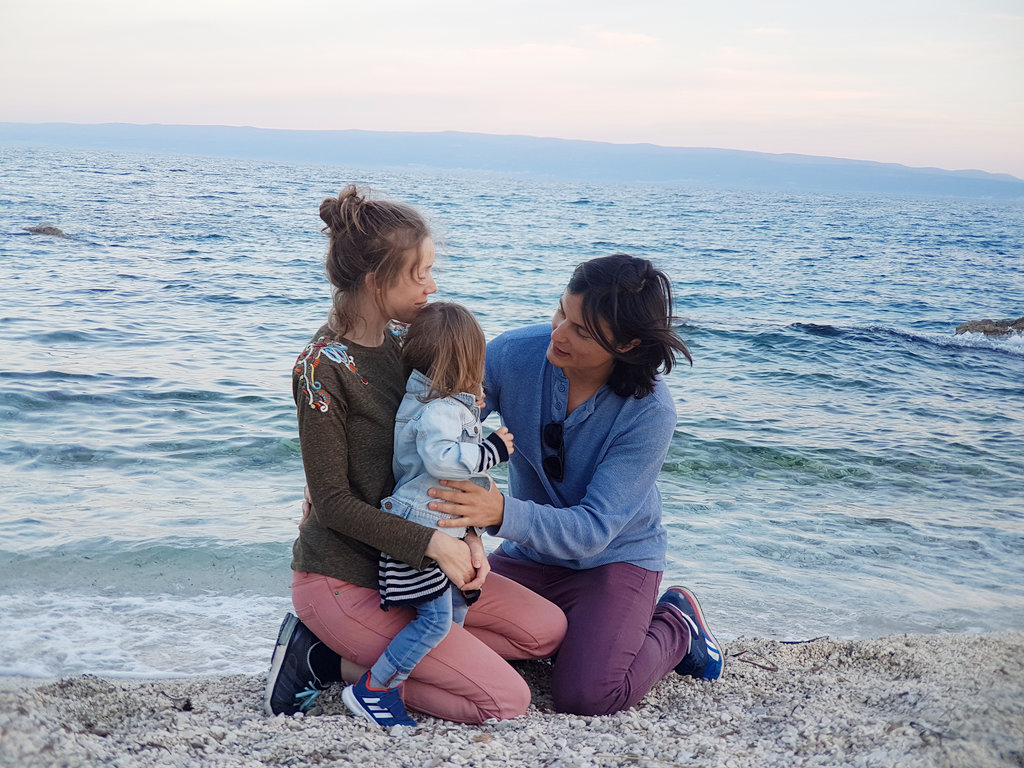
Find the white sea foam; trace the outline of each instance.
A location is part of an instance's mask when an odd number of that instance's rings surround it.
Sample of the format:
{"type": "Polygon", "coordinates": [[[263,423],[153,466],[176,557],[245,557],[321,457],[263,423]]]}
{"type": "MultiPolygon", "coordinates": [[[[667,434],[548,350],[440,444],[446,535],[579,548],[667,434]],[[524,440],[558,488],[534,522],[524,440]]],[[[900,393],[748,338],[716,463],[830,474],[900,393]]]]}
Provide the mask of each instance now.
{"type": "Polygon", "coordinates": [[[184,599],[168,595],[113,597],[79,593],[0,593],[0,649],[0,676],[56,677],[89,673],[110,677],[163,678],[231,674],[256,674],[266,669],[280,620],[291,606],[287,598],[242,594],[227,595],[209,594],[184,599]]]}
{"type": "Polygon", "coordinates": [[[935,343],[974,348],[1001,350],[1024,355],[1024,334],[1018,333],[1011,333],[1000,336],[994,336],[972,332],[961,333],[950,336],[943,336],[935,334],[926,336],[935,343]]]}

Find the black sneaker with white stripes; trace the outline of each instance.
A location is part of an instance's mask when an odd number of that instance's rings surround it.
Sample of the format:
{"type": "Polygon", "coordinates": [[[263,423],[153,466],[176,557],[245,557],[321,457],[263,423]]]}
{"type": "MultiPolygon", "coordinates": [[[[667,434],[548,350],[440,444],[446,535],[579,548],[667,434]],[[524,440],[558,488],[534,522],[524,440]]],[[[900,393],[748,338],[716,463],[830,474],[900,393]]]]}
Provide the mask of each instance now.
{"type": "Polygon", "coordinates": [[[295,615],[288,613],[282,623],[272,658],[264,698],[264,710],[269,715],[285,714],[290,715],[300,711],[305,712],[312,706],[320,691],[324,690],[333,681],[340,679],[340,657],[324,645],[295,615]],[[322,670],[319,675],[315,668],[314,654],[319,660],[319,664],[323,666],[325,658],[330,664],[337,660],[334,670],[322,670]]]}

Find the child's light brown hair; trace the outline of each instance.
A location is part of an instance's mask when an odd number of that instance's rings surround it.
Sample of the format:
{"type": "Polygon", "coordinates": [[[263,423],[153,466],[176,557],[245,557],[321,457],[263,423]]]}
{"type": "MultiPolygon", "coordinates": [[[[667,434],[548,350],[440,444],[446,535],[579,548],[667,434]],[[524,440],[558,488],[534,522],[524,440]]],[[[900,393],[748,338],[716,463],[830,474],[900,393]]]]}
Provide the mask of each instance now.
{"type": "Polygon", "coordinates": [[[465,392],[481,398],[486,342],[482,329],[473,315],[461,305],[449,302],[438,301],[429,303],[419,311],[407,330],[401,356],[408,372],[418,370],[432,381],[431,389],[422,400],[426,401],[465,392]]]}

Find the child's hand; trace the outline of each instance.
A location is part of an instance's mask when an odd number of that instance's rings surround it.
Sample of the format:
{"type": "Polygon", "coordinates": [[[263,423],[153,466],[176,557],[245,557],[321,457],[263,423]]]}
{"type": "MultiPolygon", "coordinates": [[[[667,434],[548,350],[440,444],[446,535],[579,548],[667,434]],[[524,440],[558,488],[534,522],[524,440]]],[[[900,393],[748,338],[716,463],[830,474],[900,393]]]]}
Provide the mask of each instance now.
{"type": "Polygon", "coordinates": [[[476,571],[475,577],[461,588],[467,590],[476,590],[481,589],[490,571],[490,565],[481,538],[475,529],[469,528],[465,540],[469,547],[471,555],[471,560],[476,571]]]}
{"type": "Polygon", "coordinates": [[[505,444],[508,454],[513,455],[514,451],[513,443],[514,437],[509,431],[507,427],[503,426],[496,430],[496,434],[505,444]]]}

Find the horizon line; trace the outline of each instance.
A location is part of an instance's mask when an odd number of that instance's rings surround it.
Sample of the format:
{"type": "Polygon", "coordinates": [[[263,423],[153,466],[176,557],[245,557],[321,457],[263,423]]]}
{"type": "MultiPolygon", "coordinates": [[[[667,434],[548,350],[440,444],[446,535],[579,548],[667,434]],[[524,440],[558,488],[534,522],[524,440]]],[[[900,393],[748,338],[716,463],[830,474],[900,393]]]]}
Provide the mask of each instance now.
{"type": "Polygon", "coordinates": [[[779,152],[721,147],[668,145],[651,142],[623,142],[511,133],[492,133],[452,129],[433,131],[415,131],[381,130],[358,128],[270,128],[252,125],[205,124],[195,123],[138,123],[119,121],[89,122],[54,121],[0,121],[0,125],[43,126],[74,126],[97,127],[109,126],[214,129],[261,131],[271,133],[309,133],[322,134],[345,133],[381,134],[415,136],[438,136],[450,134],[496,138],[518,138],[546,141],[628,148],[629,147],[747,154],[779,158],[807,158],[903,168],[919,171],[937,171],[956,174],[969,173],[981,173],[997,177],[1003,177],[1018,182],[1024,182],[1024,178],[1003,171],[989,171],[979,168],[943,168],[939,166],[916,166],[893,161],[884,161],[829,155],[818,155],[799,152],[779,152]]]}

